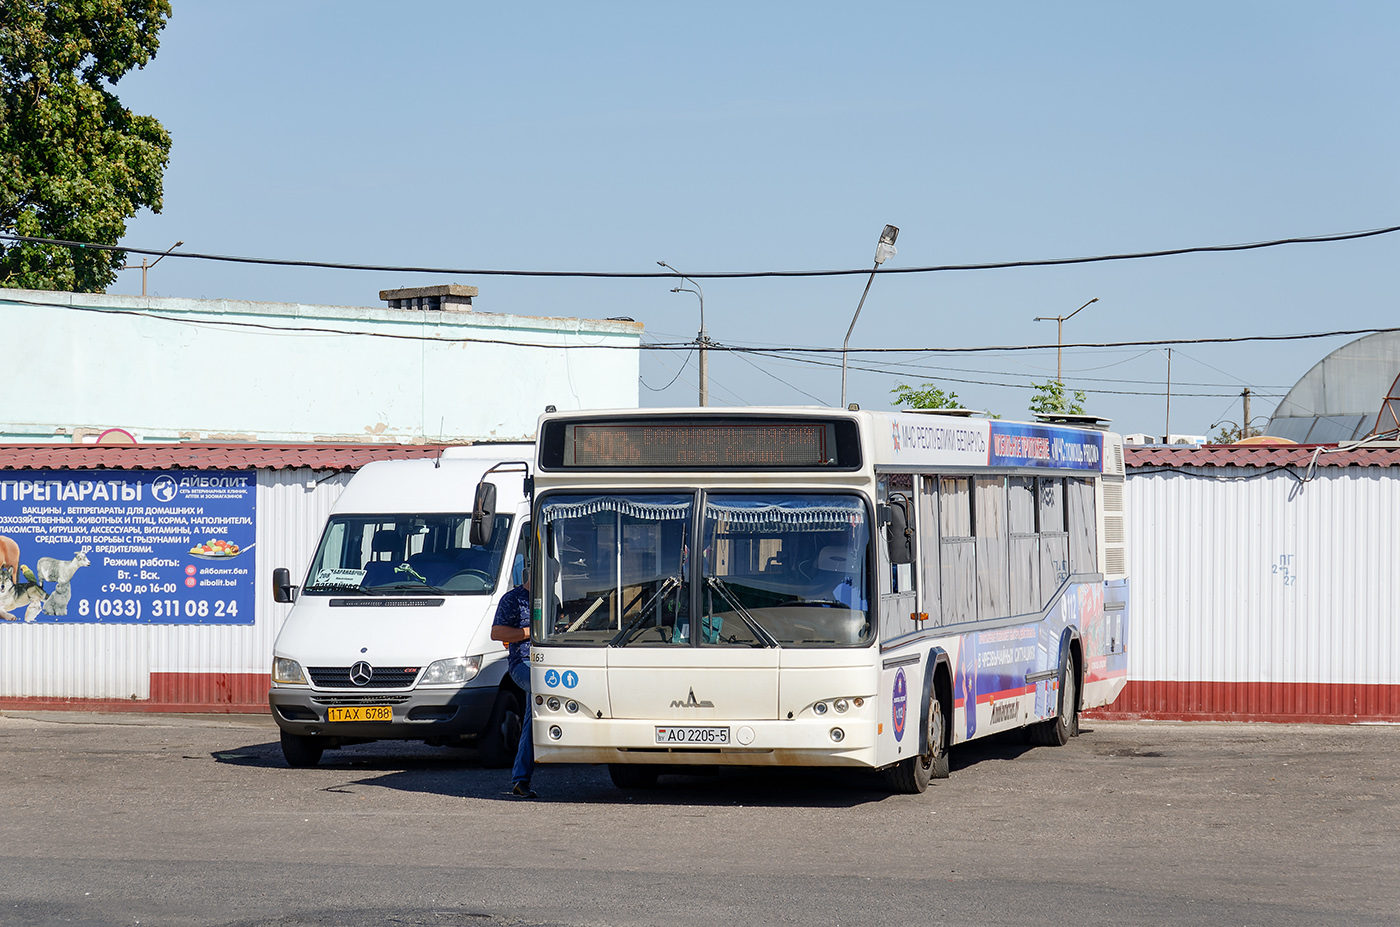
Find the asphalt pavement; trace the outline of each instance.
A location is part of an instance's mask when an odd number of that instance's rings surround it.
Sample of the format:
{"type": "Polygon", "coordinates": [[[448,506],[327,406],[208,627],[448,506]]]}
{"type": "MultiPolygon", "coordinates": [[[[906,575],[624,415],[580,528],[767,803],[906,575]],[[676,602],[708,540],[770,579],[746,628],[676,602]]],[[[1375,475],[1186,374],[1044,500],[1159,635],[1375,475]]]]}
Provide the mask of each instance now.
{"type": "Polygon", "coordinates": [[[891,795],[874,774],[762,769],[663,777],[655,790],[619,791],[600,767],[539,767],[534,803],[510,798],[508,771],[480,769],[473,751],[384,742],[329,752],[318,769],[289,769],[281,758],[275,725],[265,716],[176,716],[0,711],[0,925],[245,925],[249,927],[356,927],[360,925],[964,924],[979,925],[1391,925],[1400,920],[1400,726],[1085,722],[1083,735],[1062,748],[1030,747],[1006,738],[953,750],[953,775],[919,796],[891,795]]]}

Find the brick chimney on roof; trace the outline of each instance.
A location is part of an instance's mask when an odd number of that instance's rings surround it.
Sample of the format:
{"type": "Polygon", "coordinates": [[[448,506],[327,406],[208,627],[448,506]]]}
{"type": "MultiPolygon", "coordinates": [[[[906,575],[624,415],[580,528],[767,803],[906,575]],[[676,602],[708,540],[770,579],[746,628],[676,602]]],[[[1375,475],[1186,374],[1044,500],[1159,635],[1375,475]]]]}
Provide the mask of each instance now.
{"type": "Polygon", "coordinates": [[[455,284],[443,284],[433,286],[405,288],[380,291],[379,298],[388,302],[390,308],[414,310],[440,310],[473,311],[472,299],[480,293],[478,287],[455,284]]]}

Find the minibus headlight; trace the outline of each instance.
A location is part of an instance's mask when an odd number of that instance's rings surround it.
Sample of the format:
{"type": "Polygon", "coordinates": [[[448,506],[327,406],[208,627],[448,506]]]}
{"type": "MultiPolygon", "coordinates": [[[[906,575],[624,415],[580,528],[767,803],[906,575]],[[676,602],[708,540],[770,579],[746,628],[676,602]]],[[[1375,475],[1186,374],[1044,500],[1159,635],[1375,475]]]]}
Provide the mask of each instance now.
{"type": "Polygon", "coordinates": [[[273,684],[294,685],[306,685],[307,681],[302,668],[297,661],[285,658],[275,657],[272,673],[272,680],[273,684]]]}
{"type": "Polygon", "coordinates": [[[845,698],[838,698],[833,703],[834,709],[839,713],[843,713],[848,710],[849,704],[845,698]]]}
{"type": "Polygon", "coordinates": [[[474,678],[479,672],[482,658],[479,654],[468,657],[459,657],[437,661],[429,665],[424,672],[418,685],[460,685],[474,678]]]}

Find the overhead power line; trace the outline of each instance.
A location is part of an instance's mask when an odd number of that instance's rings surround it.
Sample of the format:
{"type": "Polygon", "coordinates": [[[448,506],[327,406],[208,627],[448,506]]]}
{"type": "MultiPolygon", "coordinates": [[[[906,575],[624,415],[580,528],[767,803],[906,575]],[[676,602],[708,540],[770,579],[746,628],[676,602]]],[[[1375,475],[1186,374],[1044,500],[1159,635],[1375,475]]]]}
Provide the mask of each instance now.
{"type": "MultiPolygon", "coordinates": [[[[477,343],[519,347],[576,350],[694,350],[695,342],[569,345],[470,337],[440,337],[435,335],[348,330],[314,326],[287,326],[219,319],[192,319],[139,310],[106,308],[0,297],[0,304],[15,306],[33,306],[106,315],[134,316],[198,326],[249,328],[288,334],[305,333],[447,343],[477,343]]],[[[1332,337],[1398,332],[1400,327],[1384,327],[1295,334],[1102,342],[1067,343],[1062,347],[1105,348],[1309,340],[1332,337]]],[[[849,349],[849,354],[943,354],[1042,351],[1056,348],[1053,344],[961,347],[902,347],[849,349]]],[[[712,342],[707,346],[714,350],[738,354],[838,354],[844,352],[842,347],[751,347],[712,342]]]]}
{"type": "MultiPolygon", "coordinates": [[[[96,250],[246,264],[401,273],[423,273],[468,276],[547,277],[634,279],[677,278],[678,274],[668,271],[563,271],[483,269],[385,265],[256,257],[151,249],[1,233],[0,240],[96,250]]],[[[1400,231],[1398,226],[1324,235],[1295,237],[1246,243],[1189,247],[1091,256],[912,267],[882,266],[873,271],[878,274],[910,274],[1055,266],[1142,259],[1202,253],[1216,253],[1255,250],[1295,244],[1313,244],[1370,238],[1400,231]]],[[[827,270],[779,270],[688,273],[687,277],[704,279],[737,278],[854,276],[873,273],[870,267],[853,269],[827,270]]]]}

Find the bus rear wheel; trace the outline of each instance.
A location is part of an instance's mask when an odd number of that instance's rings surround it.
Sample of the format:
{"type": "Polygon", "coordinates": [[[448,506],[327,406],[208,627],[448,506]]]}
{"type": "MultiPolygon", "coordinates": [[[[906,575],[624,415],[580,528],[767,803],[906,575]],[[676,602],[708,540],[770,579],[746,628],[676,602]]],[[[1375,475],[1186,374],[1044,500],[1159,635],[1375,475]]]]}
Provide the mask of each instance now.
{"type": "Polygon", "coordinates": [[[884,770],[887,783],[892,790],[906,794],[916,794],[924,792],[932,780],[948,778],[950,774],[950,764],[947,743],[947,726],[938,695],[934,694],[931,698],[928,708],[927,752],[920,756],[912,757],[884,770]]]}
{"type": "Polygon", "coordinates": [[[609,774],[616,788],[627,790],[632,789],[647,789],[652,788],[656,785],[659,774],[658,767],[650,765],[624,764],[609,764],[609,774]]]}
{"type": "Polygon", "coordinates": [[[1040,723],[1031,729],[1032,740],[1035,744],[1050,746],[1061,746],[1067,743],[1071,737],[1078,735],[1078,673],[1074,659],[1070,657],[1061,670],[1059,691],[1060,695],[1056,717],[1040,723]]]}

